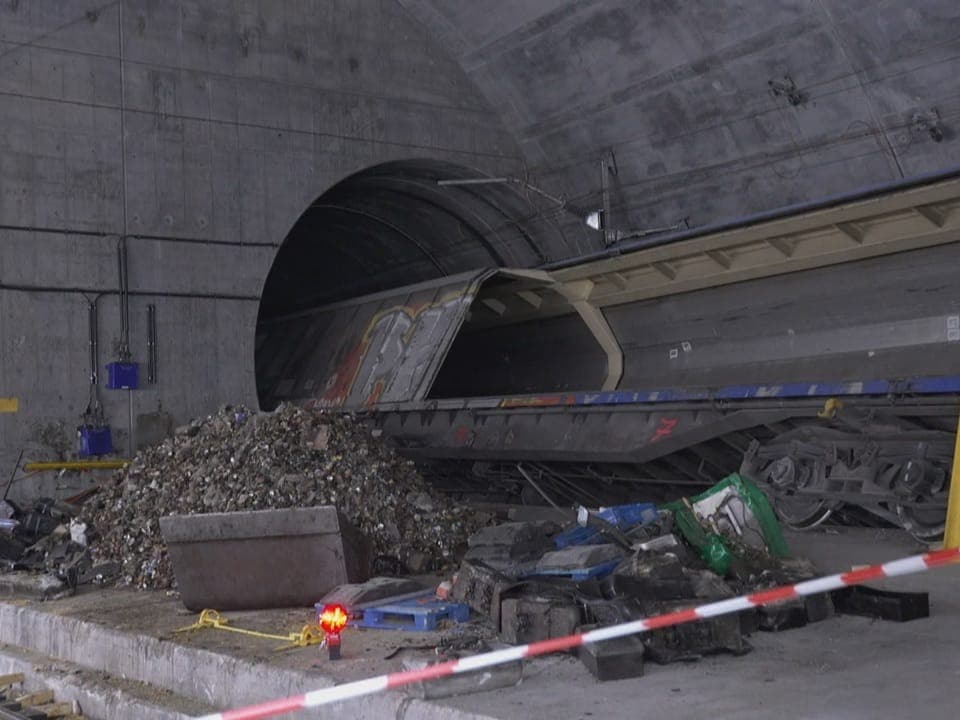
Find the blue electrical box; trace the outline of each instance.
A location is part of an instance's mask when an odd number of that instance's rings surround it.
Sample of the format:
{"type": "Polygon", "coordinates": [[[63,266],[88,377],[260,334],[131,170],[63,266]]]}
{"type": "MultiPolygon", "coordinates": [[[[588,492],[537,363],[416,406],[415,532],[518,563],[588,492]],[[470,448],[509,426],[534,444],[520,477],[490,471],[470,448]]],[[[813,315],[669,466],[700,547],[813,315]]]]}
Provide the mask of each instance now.
{"type": "Polygon", "coordinates": [[[101,426],[99,427],[82,427],[78,428],[79,441],[80,446],[78,452],[78,456],[82,458],[109,454],[113,452],[110,426],[101,426]]]}
{"type": "Polygon", "coordinates": [[[138,389],[138,364],[134,362],[123,362],[117,361],[106,364],[107,374],[106,387],[109,389],[138,389]]]}

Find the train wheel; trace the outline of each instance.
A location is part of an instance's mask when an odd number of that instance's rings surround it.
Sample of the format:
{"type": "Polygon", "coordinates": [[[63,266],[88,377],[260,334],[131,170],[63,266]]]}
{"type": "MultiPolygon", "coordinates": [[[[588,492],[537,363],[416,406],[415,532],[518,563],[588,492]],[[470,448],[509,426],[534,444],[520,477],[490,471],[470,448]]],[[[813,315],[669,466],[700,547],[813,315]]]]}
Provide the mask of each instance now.
{"type": "Polygon", "coordinates": [[[774,498],[774,507],[779,517],[784,524],[794,530],[808,530],[816,527],[828,519],[837,506],[823,499],[810,499],[794,496],[774,498]]]}
{"type": "Polygon", "coordinates": [[[921,542],[931,544],[939,542],[943,539],[945,528],[945,512],[942,506],[928,509],[921,506],[907,506],[897,505],[896,511],[903,528],[915,538],[921,542]]]}

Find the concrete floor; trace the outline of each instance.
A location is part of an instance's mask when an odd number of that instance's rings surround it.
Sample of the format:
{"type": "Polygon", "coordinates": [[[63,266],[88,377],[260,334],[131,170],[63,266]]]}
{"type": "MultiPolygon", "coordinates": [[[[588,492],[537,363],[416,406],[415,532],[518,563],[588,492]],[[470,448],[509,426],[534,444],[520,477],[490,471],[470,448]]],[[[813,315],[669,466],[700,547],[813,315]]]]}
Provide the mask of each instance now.
{"type": "MultiPolygon", "coordinates": [[[[957,663],[957,648],[960,644],[960,565],[873,585],[882,588],[930,592],[931,618],[900,624],[839,616],[799,629],[777,634],[757,633],[749,639],[755,650],[744,657],[713,656],[696,663],[658,666],[648,662],[644,678],[597,684],[573,658],[554,657],[532,664],[521,686],[504,692],[470,696],[446,702],[449,706],[504,718],[542,719],[602,717],[607,720],[654,716],[658,720],[697,718],[768,718],[778,715],[793,718],[957,718],[960,695],[960,667],[957,663]]],[[[793,552],[810,557],[825,574],[925,551],[899,532],[845,529],[789,535],[793,552]]]]}
{"type": "MultiPolygon", "coordinates": [[[[644,678],[599,684],[575,658],[556,655],[528,663],[520,686],[433,702],[405,700],[397,693],[349,705],[349,717],[458,718],[632,718],[645,715],[661,719],[701,717],[765,718],[778,714],[801,718],[955,717],[960,676],[955,649],[960,641],[960,566],[888,582],[883,586],[931,592],[931,618],[901,625],[852,617],[836,617],[808,627],[779,634],[758,633],[750,639],[754,652],[740,658],[721,654],[695,663],[660,666],[649,663],[644,678]]],[[[344,638],[345,661],[330,664],[316,647],[277,653],[274,641],[253,639],[212,630],[183,634],[172,633],[195,618],[164,592],[95,591],[62,601],[0,603],[0,640],[118,677],[144,681],[210,707],[247,702],[353,680],[399,669],[402,656],[429,656],[429,651],[406,650],[387,658],[397,647],[435,643],[437,635],[378,631],[350,631],[344,638]]],[[[923,551],[900,532],[864,530],[828,530],[788,537],[794,552],[809,557],[826,573],[923,551]]],[[[308,609],[227,614],[237,626],[274,632],[296,631],[311,617],[308,609]]],[[[345,706],[301,717],[344,717],[345,706]]]]}

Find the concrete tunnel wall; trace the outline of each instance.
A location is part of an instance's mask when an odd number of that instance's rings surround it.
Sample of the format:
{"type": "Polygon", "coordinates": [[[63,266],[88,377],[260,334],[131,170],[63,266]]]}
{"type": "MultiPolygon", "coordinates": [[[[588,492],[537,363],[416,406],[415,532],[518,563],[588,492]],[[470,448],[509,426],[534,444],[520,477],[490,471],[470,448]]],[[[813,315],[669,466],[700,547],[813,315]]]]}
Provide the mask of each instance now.
{"type": "MultiPolygon", "coordinates": [[[[499,113],[518,143],[527,169],[543,187],[579,206],[597,208],[600,196],[600,161],[613,152],[618,173],[610,176],[613,226],[628,229],[663,227],[687,217],[693,227],[949,167],[960,154],[960,101],[955,80],[960,72],[960,4],[953,0],[764,0],[523,0],[504,12],[502,0],[398,0],[443,42],[499,113]]],[[[572,233],[571,242],[587,244],[598,240],[572,233]]]]}
{"type": "MultiPolygon", "coordinates": [[[[125,223],[129,248],[132,352],[141,365],[141,389],[133,394],[135,414],[168,411],[178,424],[227,402],[256,403],[252,346],[260,293],[279,246],[304,209],[338,181],[362,169],[398,159],[430,158],[496,175],[519,171],[516,147],[474,85],[424,29],[391,0],[338,3],[240,3],[231,0],[171,3],[128,0],[119,3],[42,1],[0,3],[0,299],[0,397],[18,397],[18,414],[0,414],[0,467],[6,479],[21,447],[28,447],[27,459],[51,459],[76,448],[75,430],[88,399],[87,297],[117,291],[116,245],[125,223]],[[160,381],[146,386],[146,304],[157,305],[160,381]]],[[[100,366],[115,358],[120,329],[118,296],[109,293],[100,299],[100,366]]],[[[127,392],[100,390],[119,453],[126,453],[127,392]]],[[[11,496],[54,491],[57,479],[50,473],[19,482],[11,496]]]]}
{"type": "MultiPolygon", "coordinates": [[[[626,229],[668,225],[686,216],[694,226],[946,167],[956,157],[960,4],[950,0],[897,3],[886,0],[776,0],[763,7],[741,0],[639,3],[622,0],[526,0],[505,6],[497,0],[368,0],[315,3],[215,0],[93,2],[89,0],[8,0],[0,8],[0,396],[21,398],[18,415],[0,414],[0,467],[10,468],[19,447],[38,444],[43,456],[73,446],[72,430],[87,401],[87,295],[116,290],[115,238],[130,234],[131,290],[133,355],[145,360],[144,313],[148,301],[158,305],[160,383],[135,394],[135,412],[168,410],[178,423],[227,401],[255,402],[253,342],[259,295],[280,244],[306,208],[343,179],[392,161],[438,161],[479,173],[520,176],[569,203],[570,214],[524,192],[537,236],[535,251],[517,245],[520,258],[554,261],[600,249],[603,242],[574,216],[599,205],[599,163],[612,149],[618,174],[610,176],[614,226],[626,229]]],[[[101,365],[113,356],[119,328],[115,295],[101,299],[101,365]]],[[[126,396],[103,392],[119,448],[125,447],[126,396]]]]}

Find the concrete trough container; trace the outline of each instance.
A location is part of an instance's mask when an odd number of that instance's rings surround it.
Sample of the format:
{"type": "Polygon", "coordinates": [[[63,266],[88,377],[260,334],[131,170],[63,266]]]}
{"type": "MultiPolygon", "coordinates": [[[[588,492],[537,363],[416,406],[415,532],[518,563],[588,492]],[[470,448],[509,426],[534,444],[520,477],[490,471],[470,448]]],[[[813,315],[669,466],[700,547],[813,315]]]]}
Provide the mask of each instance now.
{"type": "Polygon", "coordinates": [[[370,558],[369,542],[332,505],[306,508],[161,517],[160,524],[184,605],[195,612],[203,609],[232,610],[311,606],[333,588],[344,583],[365,581],[368,577],[370,558]]]}

